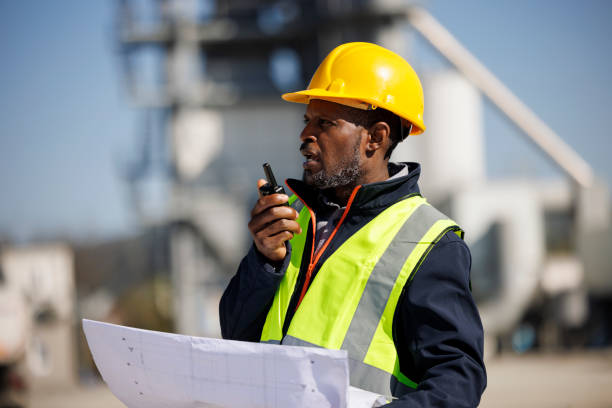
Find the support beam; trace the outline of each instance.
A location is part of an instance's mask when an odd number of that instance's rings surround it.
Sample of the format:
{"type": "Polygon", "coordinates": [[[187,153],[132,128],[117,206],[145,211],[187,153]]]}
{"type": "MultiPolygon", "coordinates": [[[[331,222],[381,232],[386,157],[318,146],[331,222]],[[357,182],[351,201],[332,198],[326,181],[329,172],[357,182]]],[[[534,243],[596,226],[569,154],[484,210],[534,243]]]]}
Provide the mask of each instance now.
{"type": "Polygon", "coordinates": [[[421,7],[410,7],[408,11],[408,22],[427,40],[452,64],[476,86],[499,109],[543,151],[559,167],[572,179],[582,187],[589,187],[593,182],[594,174],[589,164],[565,142],[481,63],[447,30],[430,14],[421,7]]]}

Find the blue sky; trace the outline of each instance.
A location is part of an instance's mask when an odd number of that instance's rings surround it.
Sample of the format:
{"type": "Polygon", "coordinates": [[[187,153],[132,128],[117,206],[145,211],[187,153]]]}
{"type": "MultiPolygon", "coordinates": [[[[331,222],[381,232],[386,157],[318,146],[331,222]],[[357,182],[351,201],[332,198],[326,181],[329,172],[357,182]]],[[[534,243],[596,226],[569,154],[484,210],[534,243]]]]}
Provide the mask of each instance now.
{"type": "MultiPolygon", "coordinates": [[[[49,2],[29,0],[0,0],[0,193],[0,237],[23,241],[39,236],[69,235],[84,238],[108,237],[129,232],[136,227],[117,167],[135,146],[139,115],[122,87],[114,31],[115,2],[67,0],[49,2]]],[[[515,0],[432,0],[425,3],[432,14],[529,106],[585,158],[609,185],[612,181],[612,162],[607,158],[612,151],[607,121],[612,107],[612,57],[609,42],[612,37],[612,1],[515,0]]],[[[485,122],[489,168],[492,178],[513,174],[528,176],[534,173],[547,177],[561,175],[529,146],[522,136],[492,108],[487,108],[485,122]]],[[[412,57],[427,67],[443,63],[421,42],[412,57]]]]}
{"type": "Polygon", "coordinates": [[[22,240],[41,235],[64,234],[86,236],[104,236],[127,231],[132,224],[123,187],[118,177],[117,163],[132,146],[138,117],[121,86],[113,34],[113,1],[0,1],[0,90],[0,188],[3,198],[0,202],[0,236],[22,240]]]}

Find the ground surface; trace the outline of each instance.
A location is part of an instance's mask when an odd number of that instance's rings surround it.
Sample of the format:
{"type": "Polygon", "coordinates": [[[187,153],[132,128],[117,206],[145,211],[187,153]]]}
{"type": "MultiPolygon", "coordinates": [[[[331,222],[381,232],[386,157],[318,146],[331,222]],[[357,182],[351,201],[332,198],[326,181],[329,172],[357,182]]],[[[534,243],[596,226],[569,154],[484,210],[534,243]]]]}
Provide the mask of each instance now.
{"type": "MultiPolygon", "coordinates": [[[[605,351],[558,354],[537,354],[520,356],[508,355],[491,359],[487,364],[489,384],[482,401],[481,408],[525,407],[552,408],[612,408],[612,350],[605,351]]],[[[32,396],[32,408],[124,408],[124,405],[117,400],[104,385],[98,385],[54,392],[47,392],[32,396]]]]}
{"type": "Polygon", "coordinates": [[[612,408],[612,350],[561,354],[539,354],[520,356],[510,355],[492,359],[487,364],[489,384],[482,400],[481,407],[488,408],[521,407],[556,408],[612,408]]]}

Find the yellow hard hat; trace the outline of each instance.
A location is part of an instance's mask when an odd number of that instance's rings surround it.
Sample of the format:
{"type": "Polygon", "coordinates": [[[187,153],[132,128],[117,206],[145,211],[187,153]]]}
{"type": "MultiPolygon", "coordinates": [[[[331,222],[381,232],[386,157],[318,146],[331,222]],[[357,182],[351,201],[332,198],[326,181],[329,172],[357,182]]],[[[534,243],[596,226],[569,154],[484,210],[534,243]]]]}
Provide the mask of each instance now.
{"type": "Polygon", "coordinates": [[[425,129],[423,121],[423,111],[424,103],[422,86],[417,75],[411,66],[400,56],[378,45],[362,42],[353,42],[341,45],[332,50],[318,67],[306,90],[283,94],[282,98],[287,101],[307,104],[312,99],[321,99],[366,110],[380,107],[392,112],[404,120],[404,126],[411,126],[410,135],[422,134],[425,129]]]}

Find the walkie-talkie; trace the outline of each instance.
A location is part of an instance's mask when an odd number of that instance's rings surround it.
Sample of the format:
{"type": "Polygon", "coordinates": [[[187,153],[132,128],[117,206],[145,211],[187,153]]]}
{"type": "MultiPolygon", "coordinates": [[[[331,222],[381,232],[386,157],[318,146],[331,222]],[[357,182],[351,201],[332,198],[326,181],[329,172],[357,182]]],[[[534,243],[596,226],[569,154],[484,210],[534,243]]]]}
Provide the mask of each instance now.
{"type": "Polygon", "coordinates": [[[286,194],[284,188],[280,185],[278,185],[274,176],[273,172],[269,163],[263,163],[263,167],[265,174],[268,183],[259,188],[260,191],[264,196],[272,194],[286,194]]]}

